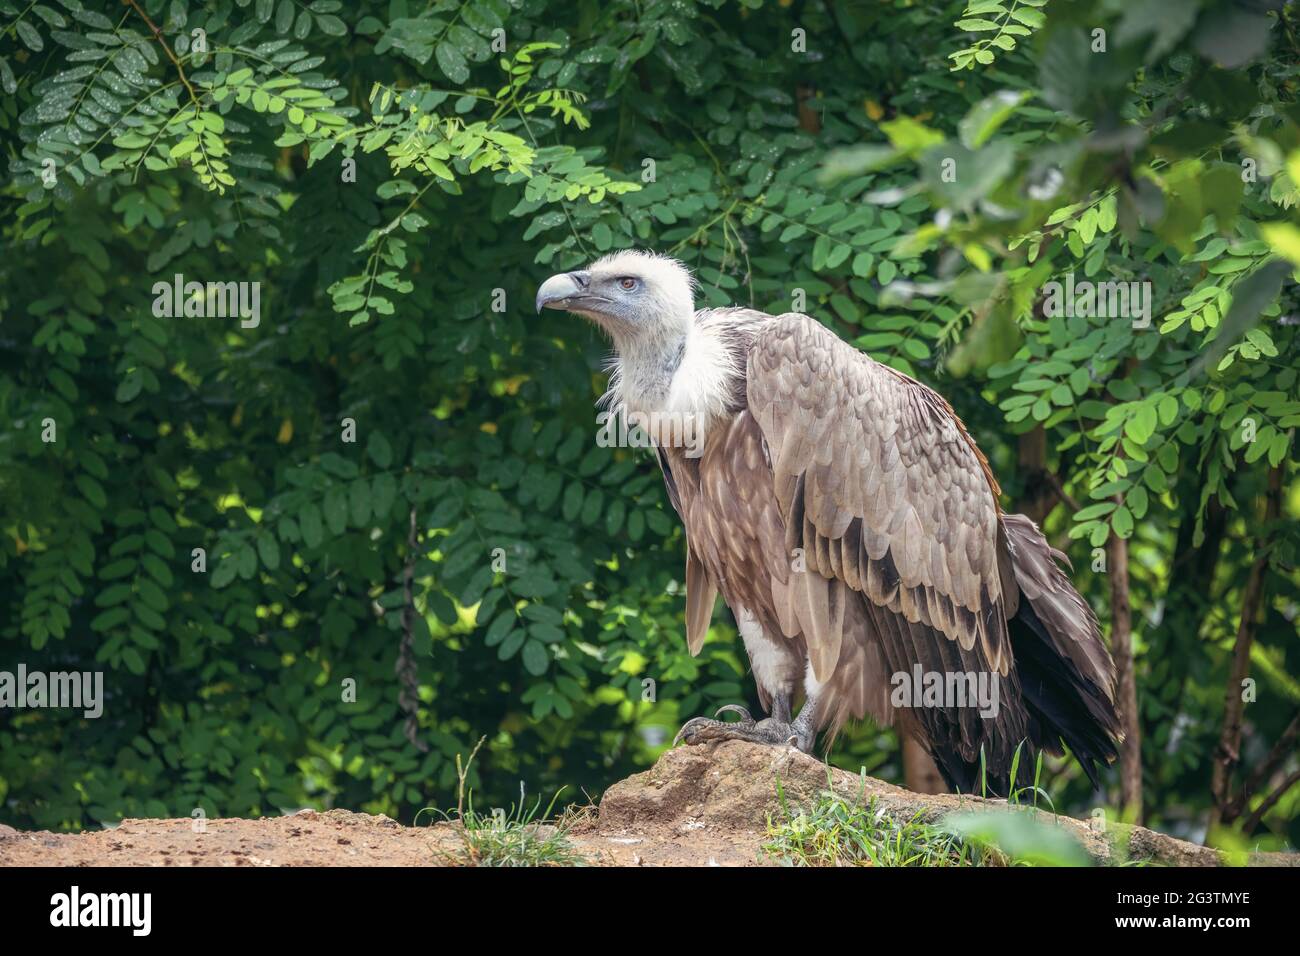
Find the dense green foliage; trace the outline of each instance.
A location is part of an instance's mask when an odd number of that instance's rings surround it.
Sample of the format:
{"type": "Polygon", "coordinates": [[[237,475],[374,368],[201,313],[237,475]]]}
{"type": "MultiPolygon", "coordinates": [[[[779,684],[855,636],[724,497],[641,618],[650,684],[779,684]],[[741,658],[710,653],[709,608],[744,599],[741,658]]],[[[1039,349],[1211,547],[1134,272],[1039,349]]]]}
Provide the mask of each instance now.
{"type": "MultiPolygon", "coordinates": [[[[0,0],[3,261],[0,284],[0,668],[105,670],[105,715],[91,721],[70,710],[0,711],[0,820],[59,829],[138,815],[255,815],[308,804],[386,811],[404,820],[455,795],[457,756],[488,736],[470,777],[483,807],[566,786],[592,793],[651,760],[681,720],[753,694],[742,649],[723,609],[700,659],[684,649],[681,532],[648,454],[596,443],[605,342],[573,316],[531,314],[539,280],[632,244],[678,254],[698,273],[704,302],[810,312],[877,358],[934,384],[964,417],[1001,479],[1008,509],[1046,501],[1045,531],[1073,557],[1076,583],[1110,626],[1112,536],[1127,541],[1147,820],[1180,833],[1203,827],[1239,618],[1257,606],[1238,781],[1263,759],[1300,706],[1296,465],[1300,143],[1300,16],[1295,8],[1186,0],[1010,0],[957,3],[681,0],[362,0],[0,0]],[[260,318],[157,316],[155,283],[260,282],[260,318]],[[1149,318],[1050,314],[1047,282],[1150,282],[1149,318]],[[1270,471],[1282,488],[1270,523],[1263,518],[1270,471]]],[[[836,763],[898,777],[893,733],[862,726],[837,742],[836,763]]],[[[1087,812],[1098,799],[1063,761],[1046,771],[1057,808],[1087,812]]],[[[1291,789],[1248,828],[1295,843],[1300,788],[1291,789]]],[[[1246,815],[1290,768],[1282,761],[1245,804],[1246,815]]]]}

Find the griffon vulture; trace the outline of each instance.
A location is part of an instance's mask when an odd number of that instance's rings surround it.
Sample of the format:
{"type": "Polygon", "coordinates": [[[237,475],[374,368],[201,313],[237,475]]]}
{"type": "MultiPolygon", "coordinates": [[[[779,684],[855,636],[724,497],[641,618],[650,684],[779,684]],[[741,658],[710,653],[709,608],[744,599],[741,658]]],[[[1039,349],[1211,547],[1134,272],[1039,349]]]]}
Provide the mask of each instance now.
{"type": "Polygon", "coordinates": [[[1115,672],[1093,613],[1056,562],[1063,559],[1029,518],[1000,510],[999,489],[986,460],[948,403],[933,390],[848,345],[815,320],[798,312],[773,316],[746,308],[694,309],[694,278],[678,261],[651,253],[622,250],[585,269],[552,276],[538,290],[536,306],[567,310],[592,320],[611,337],[616,352],[607,400],[650,434],[671,500],[687,531],[686,624],[690,652],[700,652],[719,591],[735,616],[767,718],[756,720],[737,705],[686,722],[678,737],[689,743],[726,739],[794,745],[809,753],[818,733],[867,716],[919,739],[951,786],[970,793],[979,787],[982,750],[990,787],[1007,778],[1016,749],[1057,753],[1066,744],[1096,785],[1098,765],[1112,761],[1121,735],[1115,709],[1115,672]],[[900,698],[898,689],[918,675],[949,692],[900,698]],[[997,692],[992,707],[959,698],[978,679],[997,692]],[[727,709],[740,715],[738,723],[716,719],[727,709]]]}

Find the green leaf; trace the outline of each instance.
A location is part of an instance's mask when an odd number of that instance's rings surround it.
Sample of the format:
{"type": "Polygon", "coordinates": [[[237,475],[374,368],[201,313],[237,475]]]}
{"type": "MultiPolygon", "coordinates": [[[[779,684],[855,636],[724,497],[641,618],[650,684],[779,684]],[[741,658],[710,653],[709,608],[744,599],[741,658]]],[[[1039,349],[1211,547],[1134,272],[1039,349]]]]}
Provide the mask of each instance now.
{"type": "Polygon", "coordinates": [[[14,24],[18,36],[29,49],[35,52],[40,52],[44,47],[44,42],[39,32],[26,20],[18,19],[14,24]]]}
{"type": "Polygon", "coordinates": [[[323,528],[320,510],[315,503],[308,502],[299,512],[299,525],[303,538],[304,543],[310,548],[318,547],[323,539],[323,528]]]}
{"type": "Polygon", "coordinates": [[[909,117],[901,116],[893,120],[880,123],[880,127],[895,148],[908,153],[916,153],[942,142],[944,138],[942,134],[909,117]]]}
{"type": "Polygon", "coordinates": [[[267,569],[273,571],[279,568],[280,560],[280,554],[278,542],[270,533],[260,535],[257,541],[258,553],[262,563],[267,569]]]}
{"type": "Polygon", "coordinates": [[[959,129],[961,141],[968,149],[975,150],[984,144],[1005,122],[1028,96],[1026,92],[1001,91],[983,99],[973,107],[960,122],[959,129]]]}
{"type": "Polygon", "coordinates": [[[517,619],[515,612],[511,609],[507,609],[499,614],[488,627],[485,634],[485,641],[488,646],[497,646],[514,627],[517,619]]]}
{"type": "Polygon", "coordinates": [[[545,673],[549,666],[550,656],[542,644],[533,640],[529,640],[523,645],[522,660],[525,670],[536,677],[545,673]]]}
{"type": "Polygon", "coordinates": [[[536,622],[529,627],[529,632],[532,637],[541,642],[547,644],[563,642],[566,633],[556,623],[542,622],[536,622]]]}
{"type": "Polygon", "coordinates": [[[367,444],[367,453],[377,466],[385,469],[391,466],[393,457],[391,446],[386,438],[380,432],[372,431],[367,444]]]}
{"type": "Polygon", "coordinates": [[[1262,313],[1278,296],[1284,279],[1291,270],[1286,262],[1275,260],[1267,263],[1233,285],[1232,304],[1227,315],[1220,323],[1218,334],[1190,370],[1189,377],[1194,380],[1206,366],[1216,367],[1228,348],[1258,322],[1262,313]]]}
{"type": "Polygon", "coordinates": [[[452,83],[459,84],[467,82],[470,75],[466,60],[461,51],[448,42],[442,42],[437,45],[435,52],[436,62],[443,73],[452,83]]]}
{"type": "Polygon", "coordinates": [[[526,632],[521,629],[510,632],[503,640],[498,649],[498,659],[503,661],[509,659],[515,655],[523,644],[526,637],[526,632]]]}
{"type": "Polygon", "coordinates": [[[1260,224],[1260,233],[1264,239],[1277,254],[1287,259],[1295,268],[1300,269],[1300,228],[1290,222],[1274,222],[1260,224]]]}
{"type": "Polygon", "coordinates": [[[348,505],[346,496],[342,488],[336,485],[331,487],[326,491],[323,501],[323,510],[326,522],[331,533],[336,536],[343,534],[347,526],[348,505]]]}
{"type": "Polygon", "coordinates": [[[1016,6],[1011,9],[1011,17],[1028,27],[1032,29],[1036,29],[1044,25],[1046,21],[1045,15],[1040,11],[1023,6],[1016,6]]]}
{"type": "Polygon", "coordinates": [[[322,32],[332,36],[346,36],[347,32],[347,28],[343,21],[337,17],[332,15],[318,15],[315,19],[316,25],[322,32]]]}
{"type": "Polygon", "coordinates": [[[349,487],[348,496],[349,514],[354,527],[363,527],[369,523],[371,515],[371,496],[369,483],[363,480],[359,480],[351,483],[349,487]]]}

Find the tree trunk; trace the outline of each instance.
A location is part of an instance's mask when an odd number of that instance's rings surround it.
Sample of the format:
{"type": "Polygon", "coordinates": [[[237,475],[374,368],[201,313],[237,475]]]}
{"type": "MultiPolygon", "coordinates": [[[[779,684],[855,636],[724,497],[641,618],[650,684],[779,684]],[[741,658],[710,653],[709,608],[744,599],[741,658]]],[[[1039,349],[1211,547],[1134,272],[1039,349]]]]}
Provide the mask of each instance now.
{"type": "Polygon", "coordinates": [[[1225,708],[1223,728],[1212,766],[1211,787],[1212,805],[1207,833],[1225,820],[1232,802],[1231,789],[1232,774],[1239,763],[1244,711],[1243,684],[1249,673],[1250,653],[1258,623],[1264,592],[1264,581],[1268,565],[1272,529],[1280,514],[1282,483],[1282,465],[1270,469],[1261,530],[1254,542],[1257,557],[1251,568],[1243,594],[1241,614],[1234,646],[1233,658],[1225,692],[1225,708]]]}
{"type": "Polygon", "coordinates": [[[422,753],[429,752],[429,745],[419,737],[419,692],[418,665],[415,659],[413,643],[413,629],[416,612],[413,595],[413,572],[418,557],[417,510],[413,507],[409,511],[408,551],[403,573],[404,602],[401,617],[401,636],[395,670],[399,683],[399,707],[405,715],[404,732],[409,742],[422,753]]]}
{"type": "MultiPolygon", "coordinates": [[[[1125,818],[1137,823],[1141,822],[1143,811],[1141,760],[1141,735],[1136,693],[1132,639],[1127,540],[1112,533],[1108,541],[1112,613],[1111,648],[1117,671],[1117,706],[1125,738],[1120,749],[1121,785],[1121,809],[1125,818]]],[[[1123,500],[1117,496],[1117,504],[1123,500]]]]}
{"type": "Polygon", "coordinates": [[[817,108],[816,90],[813,86],[801,84],[796,90],[798,121],[800,128],[807,132],[815,135],[820,133],[822,128],[821,114],[817,108]]]}
{"type": "Polygon", "coordinates": [[[1175,495],[1184,504],[1180,514],[1178,535],[1162,600],[1161,621],[1151,633],[1147,645],[1151,659],[1167,662],[1171,678],[1163,686],[1151,689],[1169,710],[1155,719],[1170,720],[1179,712],[1205,621],[1214,604],[1213,586],[1227,528],[1228,511],[1215,496],[1206,503],[1203,541],[1198,545],[1195,539],[1196,516],[1199,509],[1200,484],[1191,481],[1175,495]]]}
{"type": "Polygon", "coordinates": [[[902,744],[902,761],[906,788],[916,793],[931,794],[947,793],[948,789],[935,763],[923,746],[910,736],[904,734],[902,744]]]}
{"type": "Polygon", "coordinates": [[[1020,435],[1018,441],[1018,471],[1023,483],[1021,496],[1017,502],[1017,509],[1041,527],[1046,517],[1058,501],[1058,496],[1048,474],[1046,432],[1040,424],[1030,431],[1020,435]]]}

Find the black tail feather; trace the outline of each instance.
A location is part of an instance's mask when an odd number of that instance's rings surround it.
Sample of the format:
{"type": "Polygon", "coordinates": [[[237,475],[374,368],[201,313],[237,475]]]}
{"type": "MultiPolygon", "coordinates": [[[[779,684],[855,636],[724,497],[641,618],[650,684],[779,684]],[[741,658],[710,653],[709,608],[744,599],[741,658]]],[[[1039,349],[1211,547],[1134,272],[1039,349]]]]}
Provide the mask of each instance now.
{"type": "Polygon", "coordinates": [[[1059,566],[1065,556],[1051,547],[1033,521],[1022,515],[1002,515],[1010,578],[1004,580],[1004,592],[1015,611],[1007,621],[1016,677],[1028,720],[1028,736],[1021,749],[1016,782],[1008,781],[1012,764],[1005,746],[985,767],[944,746],[942,739],[929,741],[931,754],[949,787],[962,792],[1005,796],[1008,783],[1013,788],[1030,785],[1038,751],[1061,754],[1067,747],[1083,768],[1094,788],[1100,788],[1100,770],[1118,757],[1118,745],[1123,736],[1115,704],[1115,668],[1102,640],[1096,617],[1059,566]]]}
{"type": "Polygon", "coordinates": [[[1034,746],[1056,753],[1062,752],[1058,742],[1062,740],[1082,766],[1094,788],[1100,788],[1099,770],[1119,756],[1114,735],[1118,725],[1113,706],[1101,689],[1082,676],[1072,661],[1055,653],[1045,628],[1029,602],[1025,601],[1009,624],[1013,650],[1026,704],[1036,724],[1034,746]]]}

